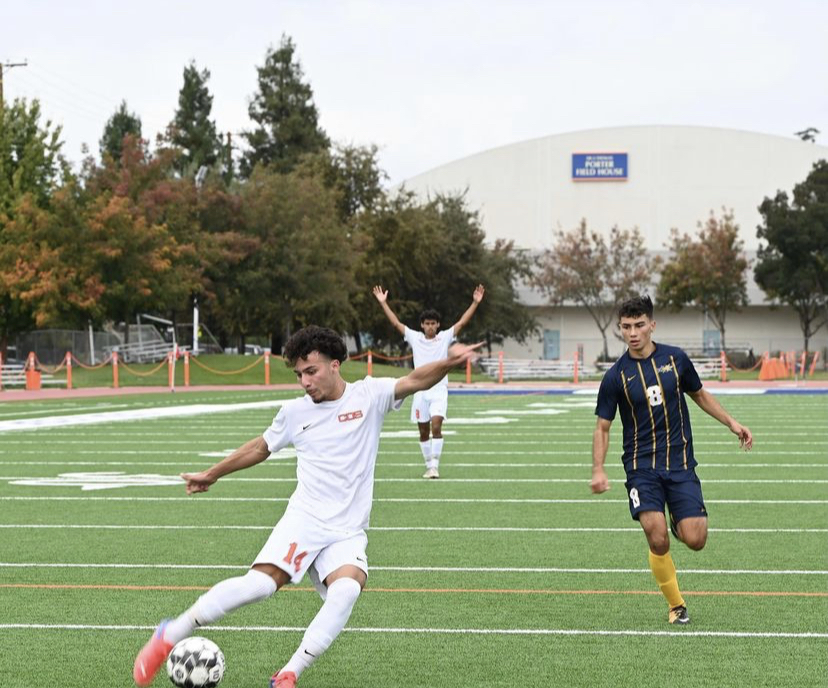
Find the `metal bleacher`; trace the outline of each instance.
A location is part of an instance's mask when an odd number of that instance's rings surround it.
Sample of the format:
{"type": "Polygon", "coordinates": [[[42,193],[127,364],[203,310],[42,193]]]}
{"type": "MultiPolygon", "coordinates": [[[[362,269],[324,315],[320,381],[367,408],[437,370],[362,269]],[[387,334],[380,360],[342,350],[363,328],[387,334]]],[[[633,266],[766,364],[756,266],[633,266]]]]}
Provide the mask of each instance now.
{"type": "MultiPolygon", "coordinates": [[[[552,360],[503,358],[503,380],[536,380],[549,379],[572,380],[574,376],[574,359],[560,359],[552,360]]],[[[718,378],[721,374],[721,357],[692,357],[691,359],[700,377],[705,378],[718,378]]],[[[579,363],[578,368],[579,376],[586,377],[600,375],[612,366],[614,362],[600,362],[594,365],[579,363]]],[[[477,360],[484,372],[493,379],[499,379],[500,363],[498,358],[482,358],[477,360]]]]}

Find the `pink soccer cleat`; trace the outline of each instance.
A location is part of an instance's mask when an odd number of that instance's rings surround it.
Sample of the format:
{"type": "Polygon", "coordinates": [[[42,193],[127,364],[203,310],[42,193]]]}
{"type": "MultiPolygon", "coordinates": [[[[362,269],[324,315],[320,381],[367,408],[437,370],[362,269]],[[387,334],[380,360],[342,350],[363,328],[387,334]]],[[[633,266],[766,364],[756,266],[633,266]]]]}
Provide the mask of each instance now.
{"type": "Polygon", "coordinates": [[[295,688],[297,679],[294,672],[279,672],[271,677],[270,684],[270,688],[295,688]]]}
{"type": "Polygon", "coordinates": [[[135,660],[133,674],[134,681],[138,686],[145,687],[151,684],[156,674],[172,650],[173,644],[164,640],[163,633],[168,620],[161,622],[153,635],[139,653],[135,660]]]}

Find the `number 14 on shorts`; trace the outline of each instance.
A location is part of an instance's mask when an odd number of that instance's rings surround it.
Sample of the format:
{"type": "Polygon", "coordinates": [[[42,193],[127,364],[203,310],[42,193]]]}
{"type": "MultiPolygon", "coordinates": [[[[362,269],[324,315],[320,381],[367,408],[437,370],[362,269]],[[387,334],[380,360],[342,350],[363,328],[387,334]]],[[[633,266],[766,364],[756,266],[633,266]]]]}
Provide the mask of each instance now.
{"type": "Polygon", "coordinates": [[[298,545],[296,542],[290,544],[288,551],[283,560],[287,565],[293,564],[296,572],[300,571],[303,559],[308,554],[307,550],[295,556],[298,545]]]}

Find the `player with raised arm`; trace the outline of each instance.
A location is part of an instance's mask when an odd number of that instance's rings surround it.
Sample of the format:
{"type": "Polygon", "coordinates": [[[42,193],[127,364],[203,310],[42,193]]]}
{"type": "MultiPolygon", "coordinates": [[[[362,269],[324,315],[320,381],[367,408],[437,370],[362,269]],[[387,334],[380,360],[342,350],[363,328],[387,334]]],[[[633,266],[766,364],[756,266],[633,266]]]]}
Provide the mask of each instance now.
{"type": "MultiPolygon", "coordinates": [[[[390,322],[403,336],[412,349],[415,369],[431,362],[445,357],[451,343],[469,321],[484,297],[485,289],[482,284],[475,288],[471,304],[456,323],[446,330],[440,330],[440,314],[434,309],[425,310],[420,316],[421,331],[415,331],[402,324],[387,302],[388,292],[378,285],[374,287],[373,293],[390,322]]],[[[448,392],[448,377],[446,376],[430,389],[415,394],[412,402],[411,421],[418,423],[420,447],[427,468],[422,478],[431,479],[439,478],[439,464],[443,448],[442,424],[446,416],[448,392]]]]}
{"type": "Polygon", "coordinates": [[[451,356],[416,369],[403,378],[368,378],[349,384],[342,378],[340,367],[348,355],[343,339],[331,329],[309,326],[295,333],[286,344],[284,358],[292,366],[305,396],[285,402],[268,429],[210,468],[202,472],[182,474],[188,494],[204,492],[225,475],[257,465],[282,448],[293,444],[297,457],[297,485],[282,516],[246,574],[219,582],[177,618],[163,621],[134,661],[134,681],[140,686],[148,686],[177,642],[192,635],[195,628],[210,625],[243,605],[264,600],[289,583],[298,583],[307,572],[324,602],[307,629],[296,653],[270,680],[270,688],[293,688],[299,675],[325,651],[343,629],[367,579],[366,532],[372,503],[374,470],[382,425],[387,412],[398,409],[405,397],[433,386],[451,369],[471,358],[479,345],[453,347],[451,356]]]}
{"type": "Polygon", "coordinates": [[[669,607],[668,620],[670,624],[687,624],[690,619],[678,585],[675,567],[669,551],[670,543],[665,515],[665,504],[669,511],[671,533],[691,549],[700,550],[705,546],[708,532],[708,515],[703,499],[700,481],[696,475],[690,417],[684,396],[688,395],[701,409],[727,427],[737,437],[742,448],[750,451],[753,437],[749,429],[735,421],[711,394],[705,390],[691,361],[684,350],[652,341],[655,324],[652,300],[647,296],[631,298],[620,305],[618,314],[621,333],[628,349],[604,375],[599,389],[596,410],[597,422],[593,437],[592,493],[603,493],[610,487],[604,465],[608,449],[611,423],[619,410],[623,428],[623,462],[627,477],[626,486],[632,518],[639,521],[649,544],[649,565],[669,607]]]}

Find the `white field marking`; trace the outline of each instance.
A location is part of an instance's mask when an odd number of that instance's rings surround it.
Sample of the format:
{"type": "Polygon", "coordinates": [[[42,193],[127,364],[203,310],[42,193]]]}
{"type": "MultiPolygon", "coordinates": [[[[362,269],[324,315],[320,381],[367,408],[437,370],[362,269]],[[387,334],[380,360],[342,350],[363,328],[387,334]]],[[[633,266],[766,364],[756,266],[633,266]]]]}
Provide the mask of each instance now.
{"type": "MultiPolygon", "coordinates": [[[[290,497],[216,497],[205,495],[195,498],[191,496],[175,497],[121,497],[77,496],[0,496],[0,501],[87,501],[154,502],[185,502],[190,503],[237,502],[288,502],[290,497]]],[[[384,498],[374,497],[373,503],[410,503],[415,504],[426,503],[489,504],[567,504],[614,505],[627,503],[628,499],[612,499],[604,497],[562,499],[501,498],[384,498]]],[[[789,505],[828,505],[828,500],[793,500],[705,499],[707,504],[728,504],[751,505],[762,504],[789,505]]]]}
{"type": "Polygon", "coordinates": [[[0,432],[27,430],[83,425],[90,425],[113,422],[132,422],[149,419],[179,417],[219,413],[235,412],[253,409],[280,407],[285,400],[270,400],[235,404],[201,404],[156,408],[134,408],[130,410],[24,419],[0,421],[0,432]]]}
{"type": "Polygon", "coordinates": [[[485,425],[506,424],[516,422],[517,419],[503,417],[501,416],[493,416],[488,418],[463,418],[449,417],[444,420],[444,425],[485,425]]]}
{"type": "Polygon", "coordinates": [[[549,402],[539,402],[527,404],[527,408],[533,408],[542,409],[547,408],[560,409],[585,408],[594,409],[596,404],[590,401],[577,400],[573,399],[567,403],[549,402]]]}
{"type": "MultiPolygon", "coordinates": [[[[437,526],[390,526],[382,527],[372,526],[366,529],[371,532],[485,532],[558,533],[641,533],[640,528],[634,527],[600,528],[578,527],[488,527],[452,526],[441,527],[437,526]]],[[[67,529],[90,530],[223,530],[237,530],[248,531],[273,530],[273,525],[260,526],[256,525],[189,525],[177,524],[167,525],[107,524],[0,524],[0,529],[14,530],[19,529],[67,529]]],[[[828,533],[828,528],[709,528],[709,532],[724,533],[786,533],[793,534],[828,533]]]]}
{"type": "MultiPolygon", "coordinates": [[[[174,461],[76,461],[72,460],[62,461],[8,461],[2,460],[0,465],[59,466],[165,466],[173,467],[192,466],[192,462],[174,461]]],[[[464,463],[451,461],[445,463],[452,468],[583,468],[589,464],[583,462],[565,463],[544,462],[532,463],[488,463],[484,462],[464,463]]],[[[705,463],[699,466],[699,470],[710,468],[735,468],[739,469],[756,468],[801,468],[828,469],[828,463],[755,463],[751,464],[737,463],[705,463]]],[[[282,467],[292,467],[296,465],[291,460],[296,458],[296,451],[292,448],[285,448],[270,456],[262,465],[282,467]]],[[[422,462],[402,462],[385,461],[376,463],[376,467],[389,468],[397,467],[406,468],[422,466],[422,462]]],[[[224,458],[234,451],[233,448],[214,452],[198,452],[197,457],[214,458],[224,458]]],[[[605,466],[606,470],[623,471],[623,464],[614,464],[605,466]]],[[[412,452],[397,452],[398,455],[410,455],[412,452]]],[[[120,452],[101,452],[107,454],[120,452]]]]}
{"type": "MultiPolygon", "coordinates": [[[[554,629],[438,628],[370,627],[347,627],[342,630],[347,633],[457,635],[550,636],[609,636],[632,637],[639,636],[721,638],[748,638],[777,639],[781,638],[804,639],[821,639],[828,638],[828,633],[802,632],[752,632],[730,631],[685,631],[615,630],[554,629]]],[[[58,624],[15,624],[0,624],[0,630],[73,630],[96,631],[155,631],[155,626],[127,625],[58,624]]],[[[211,625],[209,631],[242,633],[305,632],[307,627],[275,626],[233,626],[211,625]]]]}
{"type": "MultiPolygon", "coordinates": [[[[551,567],[475,567],[377,566],[371,565],[371,571],[395,572],[478,573],[559,574],[653,574],[649,568],[573,568],[551,567]]],[[[243,570],[249,568],[249,564],[219,564],[99,563],[54,563],[32,562],[0,562],[0,568],[69,568],[92,569],[150,569],[201,570],[243,570]]],[[[809,575],[828,576],[828,570],[765,570],[733,569],[682,569],[681,574],[740,575],[809,575]]]]}
{"type": "Polygon", "coordinates": [[[491,416],[486,420],[494,420],[496,417],[504,415],[529,416],[543,416],[556,415],[568,413],[568,410],[559,407],[555,408],[525,409],[504,409],[477,411],[477,414],[483,416],[491,416]]]}
{"type": "MultiPolygon", "coordinates": [[[[381,432],[380,437],[383,439],[408,439],[419,438],[419,430],[399,430],[397,431],[385,431],[381,432]]],[[[447,430],[442,434],[447,435],[455,435],[457,431],[447,430]]]]}
{"type": "Polygon", "coordinates": [[[49,487],[79,487],[83,491],[124,488],[133,487],[181,486],[183,482],[181,478],[176,476],[153,474],[133,474],[129,475],[122,472],[96,472],[94,473],[71,473],[63,474],[53,478],[46,477],[21,479],[11,481],[9,485],[49,487]]]}
{"type": "Polygon", "coordinates": [[[48,414],[58,412],[71,412],[93,410],[111,409],[118,408],[128,408],[129,404],[102,404],[94,406],[77,406],[42,409],[30,411],[19,411],[0,413],[0,418],[40,415],[48,414]]]}
{"type": "MultiPolygon", "coordinates": [[[[589,476],[574,478],[442,478],[438,481],[431,481],[441,484],[498,483],[577,483],[581,484],[589,482],[589,476]]],[[[715,479],[705,478],[705,484],[824,484],[828,483],[828,479],[715,479]]],[[[248,478],[224,477],[221,482],[288,483],[294,483],[296,478],[248,478]]],[[[375,478],[374,483],[413,483],[424,484],[422,478],[375,478]]],[[[0,481],[33,481],[58,480],[55,478],[45,478],[41,476],[0,476],[0,481]]],[[[10,482],[10,484],[31,484],[27,482],[10,482]]],[[[171,479],[175,476],[159,476],[163,478],[171,479]]]]}
{"type": "MultiPolygon", "coordinates": [[[[72,450],[71,455],[94,456],[126,455],[155,456],[182,455],[191,457],[198,456],[210,457],[225,456],[233,450],[221,450],[221,455],[217,452],[202,452],[196,449],[186,450],[131,450],[114,448],[109,450],[100,449],[92,450],[72,450]]],[[[572,457],[576,450],[520,450],[516,451],[504,450],[473,450],[451,449],[450,456],[563,456],[572,457]]],[[[52,450],[40,444],[40,449],[18,449],[7,451],[0,450],[0,456],[21,456],[51,454],[52,450]]],[[[412,456],[412,450],[400,449],[394,450],[380,447],[379,456],[412,456]]],[[[787,456],[815,456],[824,457],[827,453],[823,451],[787,451],[778,453],[787,456]]],[[[733,449],[722,451],[703,451],[704,457],[731,457],[737,452],[733,449]]],[[[824,463],[800,464],[795,465],[821,466],[828,465],[824,463]]],[[[621,463],[612,462],[609,467],[623,467],[621,463]]],[[[8,465],[14,463],[0,460],[0,465],[8,465]]],[[[710,464],[703,462],[699,465],[701,469],[710,464]]],[[[67,462],[58,462],[54,465],[67,465],[67,462]]],[[[577,464],[589,466],[589,458],[585,463],[577,464]]]]}

